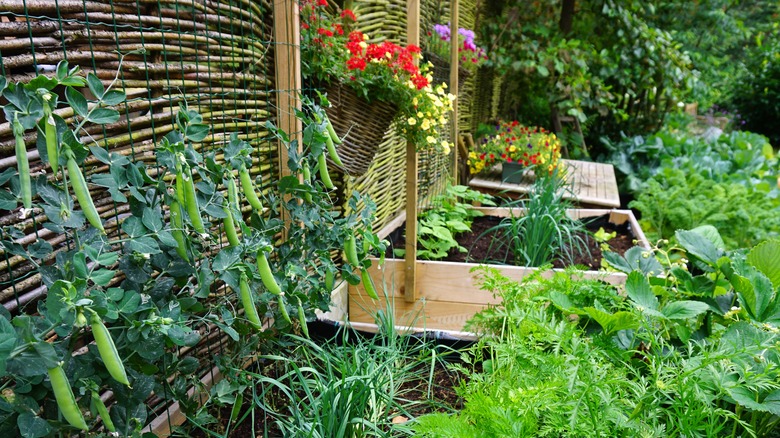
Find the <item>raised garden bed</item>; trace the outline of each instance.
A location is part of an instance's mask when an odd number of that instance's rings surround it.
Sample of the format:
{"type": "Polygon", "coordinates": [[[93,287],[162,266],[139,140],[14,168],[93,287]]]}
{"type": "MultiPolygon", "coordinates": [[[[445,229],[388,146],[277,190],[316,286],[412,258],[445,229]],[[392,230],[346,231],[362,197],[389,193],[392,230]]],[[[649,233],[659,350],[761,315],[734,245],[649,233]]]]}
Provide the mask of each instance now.
{"type": "MultiPolygon", "coordinates": [[[[467,320],[486,306],[500,302],[492,294],[478,289],[474,280],[480,274],[471,270],[484,264],[470,262],[417,260],[416,264],[417,278],[417,298],[415,302],[406,302],[404,293],[405,259],[389,259],[380,267],[377,259],[369,272],[379,290],[386,289],[390,303],[394,308],[397,322],[404,326],[427,330],[462,331],[467,320]]],[[[388,303],[369,299],[364,292],[362,286],[349,286],[346,299],[336,297],[335,306],[341,308],[346,300],[348,320],[354,324],[369,324],[373,322],[372,315],[381,310],[386,310],[388,303]]],[[[574,218],[590,218],[607,215],[609,223],[619,227],[627,224],[639,246],[650,247],[632,212],[627,210],[573,209],[568,214],[574,218]]],[[[574,274],[587,278],[597,278],[613,284],[625,283],[626,274],[592,270],[574,274]]],[[[508,278],[519,280],[538,269],[526,267],[491,264],[487,266],[497,269],[508,278]]],[[[509,208],[481,208],[485,216],[506,217],[512,215],[509,208]]],[[[562,269],[556,268],[543,275],[549,275],[562,269]]],[[[386,236],[393,230],[384,230],[386,236]]],[[[515,209],[515,215],[521,210],[515,209]]]]}

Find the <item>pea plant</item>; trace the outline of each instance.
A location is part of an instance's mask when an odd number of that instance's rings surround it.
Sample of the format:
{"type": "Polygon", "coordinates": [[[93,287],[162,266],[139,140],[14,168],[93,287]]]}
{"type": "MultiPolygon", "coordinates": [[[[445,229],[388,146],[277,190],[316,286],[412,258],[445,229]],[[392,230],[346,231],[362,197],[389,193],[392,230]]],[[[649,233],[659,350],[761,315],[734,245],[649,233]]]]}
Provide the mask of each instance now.
{"type": "Polygon", "coordinates": [[[174,128],[156,143],[156,163],[146,163],[105,148],[93,139],[94,128],[120,121],[121,115],[114,107],[127,100],[124,92],[115,88],[116,78],[106,86],[94,73],[84,74],[62,61],[51,78],[41,75],[27,83],[10,84],[0,77],[0,91],[8,103],[2,108],[14,134],[18,167],[0,174],[0,209],[34,218],[51,237],[27,243],[24,231],[12,226],[3,226],[0,243],[5,254],[22,259],[29,275],[38,276],[46,290],[45,297],[15,311],[0,309],[0,432],[5,436],[43,437],[58,432],[68,434],[92,429],[138,436],[152,414],[147,406],[149,400],[178,401],[185,412],[192,412],[199,404],[187,392],[211,364],[182,353],[207,345],[214,330],[225,334],[229,340],[216,362],[229,363],[233,369],[251,358],[261,340],[289,330],[307,334],[306,322],[317,309],[327,309],[338,271],[345,280],[356,283],[362,279],[352,271],[370,266],[366,255],[383,247],[370,228],[373,204],[356,193],[348,199],[352,209],[366,205],[362,211],[341,216],[334,208],[335,197],[323,181],[304,177],[304,169],[326,152],[327,126],[314,120],[324,114],[318,106],[299,113],[306,127],[303,147],[268,125],[289,150],[291,174],[264,189],[251,175],[257,156],[252,145],[233,132],[221,147],[205,148],[203,141],[211,132],[201,115],[182,104],[174,117],[174,128]],[[33,137],[47,173],[31,176],[26,143],[33,137]],[[338,255],[343,247],[352,248],[349,262],[338,268],[338,255]]]}

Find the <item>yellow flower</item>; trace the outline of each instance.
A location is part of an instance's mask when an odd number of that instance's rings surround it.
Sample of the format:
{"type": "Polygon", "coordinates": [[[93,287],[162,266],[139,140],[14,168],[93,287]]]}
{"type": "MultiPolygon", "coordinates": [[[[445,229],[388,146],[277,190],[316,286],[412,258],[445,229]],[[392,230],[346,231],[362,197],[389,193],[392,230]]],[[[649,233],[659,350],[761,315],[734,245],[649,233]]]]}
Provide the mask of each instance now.
{"type": "Polygon", "coordinates": [[[515,146],[513,145],[509,147],[509,152],[515,152],[517,150],[515,146]]]}
{"type": "Polygon", "coordinates": [[[424,116],[424,114],[423,113],[418,111],[417,113],[417,117],[419,118],[423,118],[424,116]]]}
{"type": "Polygon", "coordinates": [[[426,139],[429,144],[435,144],[436,142],[436,138],[432,136],[427,136],[427,138],[426,139]]]}
{"type": "Polygon", "coordinates": [[[407,124],[411,126],[414,126],[416,123],[417,122],[415,118],[411,117],[407,120],[407,124]]]}
{"type": "Polygon", "coordinates": [[[367,48],[367,43],[366,43],[363,41],[359,43],[359,46],[363,49],[367,48]]]}
{"type": "Polygon", "coordinates": [[[428,119],[424,119],[421,124],[421,128],[424,130],[428,130],[430,127],[430,123],[428,119]]]}
{"type": "Polygon", "coordinates": [[[412,101],[413,105],[416,105],[414,106],[418,105],[418,98],[416,97],[414,97],[412,101]]]}

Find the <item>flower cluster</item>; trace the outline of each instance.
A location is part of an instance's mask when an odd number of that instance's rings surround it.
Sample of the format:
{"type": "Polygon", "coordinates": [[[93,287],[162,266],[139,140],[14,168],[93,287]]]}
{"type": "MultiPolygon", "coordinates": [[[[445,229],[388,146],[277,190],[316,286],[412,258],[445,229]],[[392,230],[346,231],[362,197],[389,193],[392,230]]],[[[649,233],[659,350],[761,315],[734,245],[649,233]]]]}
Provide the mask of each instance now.
{"type": "Polygon", "coordinates": [[[432,87],[428,64],[418,67],[421,49],[415,45],[402,46],[391,42],[371,43],[368,36],[357,30],[352,29],[357,18],[351,10],[344,10],[337,14],[328,14],[325,0],[304,0],[301,4],[303,76],[315,86],[339,81],[370,102],[378,100],[395,103],[399,108],[399,119],[395,125],[399,132],[420,148],[436,148],[449,153],[450,145],[439,140],[439,130],[446,125],[448,112],[452,109],[453,96],[446,93],[443,87],[432,87]]]}
{"type": "MultiPolygon", "coordinates": [[[[458,35],[460,41],[458,50],[459,52],[461,66],[469,68],[475,68],[484,63],[487,59],[487,55],[484,49],[476,45],[475,40],[476,36],[473,30],[463,28],[459,28],[458,35]]],[[[451,33],[449,24],[435,24],[433,28],[433,32],[428,32],[428,38],[426,46],[428,50],[449,60],[450,50],[451,33]]]]}
{"type": "Polygon", "coordinates": [[[533,168],[535,172],[551,172],[559,165],[561,143],[555,134],[549,132],[542,128],[522,126],[518,121],[502,123],[496,126],[496,133],[489,137],[483,138],[478,149],[469,153],[469,167],[472,174],[478,173],[490,168],[498,162],[516,163],[533,168]]]}
{"type": "MultiPolygon", "coordinates": [[[[441,84],[434,87],[429,85],[423,88],[420,95],[413,97],[411,106],[407,111],[402,111],[403,116],[397,125],[404,136],[419,147],[434,147],[446,154],[450,154],[450,144],[445,140],[439,140],[439,131],[447,125],[447,116],[452,109],[455,96],[446,92],[446,84],[441,84]]],[[[410,87],[414,84],[406,84],[410,87]]]]}

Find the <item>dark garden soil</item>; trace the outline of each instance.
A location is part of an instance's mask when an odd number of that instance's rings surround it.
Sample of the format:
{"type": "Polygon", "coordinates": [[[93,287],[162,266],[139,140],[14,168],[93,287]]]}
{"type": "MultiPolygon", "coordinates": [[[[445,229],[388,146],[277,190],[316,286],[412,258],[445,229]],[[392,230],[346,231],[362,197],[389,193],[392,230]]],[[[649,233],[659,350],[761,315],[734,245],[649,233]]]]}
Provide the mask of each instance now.
{"type": "MultiPolygon", "coordinates": [[[[487,232],[500,223],[502,218],[491,216],[476,217],[472,224],[472,232],[457,234],[456,239],[461,246],[468,250],[462,253],[455,249],[451,250],[446,258],[437,260],[444,261],[498,264],[513,265],[512,254],[502,235],[487,232]]],[[[617,232],[616,236],[606,242],[613,252],[622,255],[629,249],[634,246],[634,237],[629,228],[628,222],[619,226],[609,222],[609,214],[586,219],[586,229],[593,234],[601,228],[607,233],[617,232]]],[[[597,270],[601,268],[602,252],[600,243],[587,233],[580,233],[584,246],[583,250],[576,253],[572,263],[559,257],[553,261],[553,265],[556,269],[572,265],[582,266],[588,270],[597,270]]],[[[386,253],[386,257],[394,259],[393,248],[404,249],[405,245],[405,240],[402,227],[392,233],[388,238],[391,244],[386,253]]]]}

